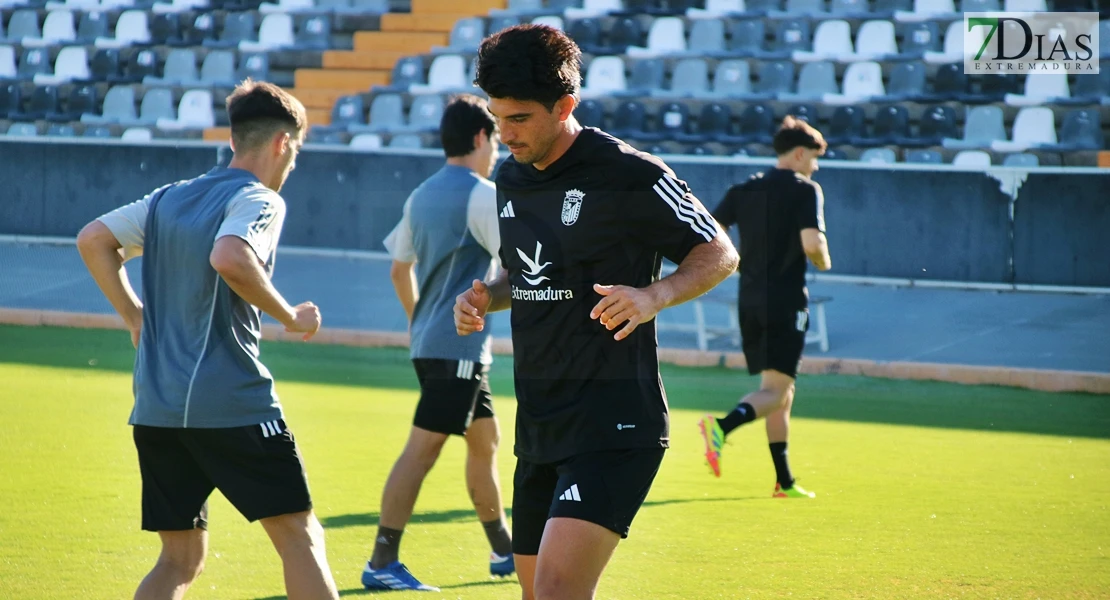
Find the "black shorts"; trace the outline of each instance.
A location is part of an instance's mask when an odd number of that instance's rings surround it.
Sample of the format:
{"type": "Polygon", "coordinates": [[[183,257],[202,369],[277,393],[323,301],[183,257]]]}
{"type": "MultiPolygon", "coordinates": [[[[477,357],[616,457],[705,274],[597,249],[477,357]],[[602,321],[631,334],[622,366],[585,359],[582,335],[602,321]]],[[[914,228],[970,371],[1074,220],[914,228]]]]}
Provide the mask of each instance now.
{"type": "Polygon", "coordinates": [[[142,483],[142,529],[149,531],[175,531],[207,528],[207,498],[217,488],[242,515],[252,522],[259,519],[311,510],[312,503],[304,467],[292,433],[287,429],[283,419],[262,424],[243,427],[206,429],[153,427],[137,425],[133,427],[133,435],[138,454],[142,483]]]}
{"type": "Polygon", "coordinates": [[[492,399],[488,376],[488,366],[472,361],[462,361],[435,359],[412,359],[421,388],[421,393],[412,424],[429,431],[445,434],[463,435],[473,420],[493,417],[492,399]]]}
{"type": "Polygon", "coordinates": [[[806,332],[809,328],[809,316],[808,309],[793,311],[770,311],[765,308],[753,308],[741,306],[739,310],[739,319],[744,353],[750,374],[758,374],[767,369],[778,371],[796,379],[800,366],[805,343],[806,332]]]}
{"type": "Polygon", "coordinates": [[[519,458],[515,473],[512,509],[512,541],[514,554],[537,555],[547,520],[555,517],[579,519],[600,525],[626,538],[633,520],[644,501],[661,464],[665,450],[661,448],[639,448],[635,449],[604,451],[581,454],[554,464],[535,464],[519,458]]]}

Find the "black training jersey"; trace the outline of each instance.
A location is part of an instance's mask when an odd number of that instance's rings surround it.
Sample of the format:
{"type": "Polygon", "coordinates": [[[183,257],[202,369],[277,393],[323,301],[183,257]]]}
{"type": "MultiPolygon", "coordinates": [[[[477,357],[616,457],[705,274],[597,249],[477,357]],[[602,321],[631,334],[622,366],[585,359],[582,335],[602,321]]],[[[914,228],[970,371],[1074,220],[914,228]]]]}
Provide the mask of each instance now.
{"type": "Polygon", "coordinates": [[[740,233],[740,305],[793,311],[808,307],[808,291],[805,284],[807,260],[801,240],[800,230],[811,228],[824,232],[823,195],[820,186],[810,179],[793,171],[775,168],[752,176],[747,182],[732,186],[712,214],[724,229],[736,223],[740,233]]]}
{"type": "Polygon", "coordinates": [[[508,271],[512,290],[511,318],[517,403],[516,456],[541,464],[596,450],[668,446],[667,404],[658,368],[655,320],[641,325],[621,342],[597,320],[590,320],[590,312],[603,297],[593,290],[594,284],[645,287],[659,278],[662,257],[679,264],[694,246],[714,240],[718,229],[710,214],[663,162],[598,130],[586,127],[563,156],[542,171],[509,158],[500,168],[496,178],[502,262],[508,271]]]}

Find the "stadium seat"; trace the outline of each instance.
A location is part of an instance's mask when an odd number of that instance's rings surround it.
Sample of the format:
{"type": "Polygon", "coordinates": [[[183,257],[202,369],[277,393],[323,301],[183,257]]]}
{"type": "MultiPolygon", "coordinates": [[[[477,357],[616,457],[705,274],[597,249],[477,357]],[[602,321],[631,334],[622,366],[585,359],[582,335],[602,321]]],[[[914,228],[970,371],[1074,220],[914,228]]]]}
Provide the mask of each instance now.
{"type": "Polygon", "coordinates": [[[49,137],[76,137],[76,133],[75,129],[72,125],[59,123],[53,123],[48,126],[45,135],[49,137]]]}
{"type": "MultiPolygon", "coordinates": [[[[965,36],[963,29],[963,20],[951,22],[944,35],[943,52],[927,51],[922,55],[925,62],[932,64],[963,63],[965,36]]],[[[978,27],[965,34],[973,37],[971,43],[977,42],[976,46],[981,45],[985,38],[985,32],[980,31],[984,28],[978,27]]]]}
{"type": "Polygon", "coordinates": [[[796,62],[809,62],[829,60],[837,60],[842,57],[847,57],[853,54],[850,25],[847,21],[838,19],[832,19],[819,22],[815,30],[812,45],[812,50],[793,50],[792,59],[796,62]]]}
{"type": "Polygon", "coordinates": [[[194,84],[198,81],[197,64],[197,58],[195,52],[191,49],[174,49],[168,54],[163,67],[163,74],[160,78],[152,75],[144,77],[142,81],[144,85],[185,85],[194,84]]]}
{"type": "MultiPolygon", "coordinates": [[[[257,25],[254,13],[248,12],[231,13],[226,16],[223,27],[218,39],[205,39],[202,44],[209,47],[226,48],[238,47],[243,51],[252,51],[248,49],[240,47],[242,42],[256,42],[258,38],[257,25]]],[[[259,51],[269,50],[269,47],[263,47],[259,51]]]]}
{"type": "Polygon", "coordinates": [[[764,21],[760,19],[745,19],[733,21],[731,25],[727,51],[729,55],[741,57],[752,57],[763,53],[763,42],[765,35],[764,21]]]}
{"type": "Polygon", "coordinates": [[[349,11],[356,14],[384,14],[390,12],[390,5],[389,0],[351,0],[351,7],[349,11]]]}
{"type": "Polygon", "coordinates": [[[150,142],[153,138],[152,132],[148,128],[142,127],[131,127],[122,132],[121,139],[122,141],[135,142],[150,142]]]}
{"type": "Polygon", "coordinates": [[[685,52],[687,48],[684,23],[682,19],[677,17],[661,17],[654,20],[649,30],[646,47],[630,46],[626,49],[626,53],[632,57],[654,56],[685,52]]]}
{"type": "Polygon", "coordinates": [[[627,138],[631,139],[645,135],[646,110],[642,102],[635,101],[627,101],[620,104],[614,113],[611,133],[618,138],[627,138]]]}
{"type": "Polygon", "coordinates": [[[908,150],[905,155],[905,163],[930,164],[943,164],[943,157],[940,152],[933,150],[928,150],[917,149],[913,150],[908,150]]]}
{"type": "Polygon", "coordinates": [[[607,42],[608,46],[606,53],[624,54],[629,47],[641,44],[643,36],[643,31],[639,21],[630,17],[622,17],[617,19],[609,29],[607,33],[607,42]]]}
{"type": "Polygon", "coordinates": [[[1110,66],[1100,69],[1099,75],[1085,75],[1076,77],[1072,100],[1078,104],[1110,104],[1110,66]]]}
{"type": "Polygon", "coordinates": [[[111,38],[101,37],[95,40],[96,48],[121,48],[137,44],[143,44],[151,42],[151,33],[149,29],[148,14],[142,10],[129,10],[122,13],[116,23],[115,30],[115,36],[111,38]]]}
{"type": "Polygon", "coordinates": [[[885,20],[871,20],[863,23],[857,33],[854,53],[839,58],[844,61],[858,61],[869,60],[876,61],[899,56],[899,52],[896,41],[894,24],[885,20]]]}
{"type": "Polygon", "coordinates": [[[899,140],[910,137],[908,108],[900,105],[883,105],[878,109],[874,121],[872,135],[850,139],[851,145],[860,146],[897,145],[899,140]]]}
{"type": "Polygon", "coordinates": [[[784,13],[794,15],[800,14],[807,15],[818,15],[825,12],[825,0],[786,0],[784,9],[784,13]]]}
{"type": "Polygon", "coordinates": [[[841,18],[858,19],[869,18],[871,14],[868,0],[831,0],[829,10],[829,12],[836,16],[841,18]]]}
{"type": "Polygon", "coordinates": [[[835,148],[828,148],[823,156],[824,160],[835,161],[841,161],[849,159],[847,152],[843,150],[835,148]]]}
{"type": "Polygon", "coordinates": [[[701,58],[685,58],[676,63],[672,76],[670,89],[665,91],[657,91],[655,95],[689,97],[703,97],[708,95],[710,90],[708,62],[701,58]]]}
{"type": "Polygon", "coordinates": [[[964,129],[964,135],[962,139],[946,138],[941,142],[945,148],[959,149],[990,148],[993,141],[1007,140],[1006,131],[1003,122],[1003,114],[1001,108],[994,106],[975,106],[968,108],[964,129]]]}
{"type": "Polygon", "coordinates": [[[704,105],[698,116],[696,131],[691,131],[677,136],[678,141],[701,142],[710,142],[728,138],[731,133],[731,126],[732,116],[731,110],[727,104],[712,102],[704,105]]]}
{"type": "Polygon", "coordinates": [[[742,144],[749,144],[753,143],[766,144],[770,143],[772,138],[771,132],[773,125],[774,115],[770,106],[759,103],[751,103],[741,113],[738,118],[739,136],[735,141],[742,144]]]}
{"type": "Polygon", "coordinates": [[[958,134],[955,111],[951,106],[938,105],[928,108],[918,121],[918,135],[907,138],[897,140],[898,145],[910,147],[921,147],[942,145],[944,139],[953,138],[958,134]]]}
{"type": "Polygon", "coordinates": [[[112,138],[112,132],[110,128],[105,126],[90,126],[85,128],[82,137],[101,138],[112,138]]]}
{"type": "Polygon", "coordinates": [[[467,77],[467,64],[463,57],[458,55],[449,54],[438,56],[433,60],[428,72],[428,84],[412,84],[408,87],[411,93],[433,93],[464,90],[473,87],[467,77]]]}
{"type": "Polygon", "coordinates": [[[794,63],[789,61],[776,61],[772,62],[764,62],[759,65],[758,80],[755,87],[755,94],[767,98],[773,98],[784,94],[788,94],[793,90],[795,69],[794,63]]]}
{"type": "Polygon", "coordinates": [[[690,7],[686,8],[686,15],[688,19],[709,20],[720,20],[728,16],[734,16],[747,11],[745,0],[706,0],[704,8],[690,7]]]}
{"type": "Polygon", "coordinates": [[[270,80],[269,57],[267,53],[256,53],[250,54],[244,53],[240,53],[238,78],[240,81],[249,78],[258,81],[266,81],[270,80]]]}
{"type": "Polygon", "coordinates": [[[38,129],[36,125],[32,123],[12,123],[8,128],[6,134],[11,137],[38,137],[38,129]]]}
{"type": "Polygon", "coordinates": [[[600,56],[593,59],[586,70],[585,84],[581,89],[581,97],[595,97],[624,92],[627,87],[624,62],[620,56],[600,56]]]}
{"type": "Polygon", "coordinates": [[[93,84],[75,85],[70,91],[65,104],[65,110],[45,115],[48,120],[59,122],[79,121],[82,114],[94,112],[98,109],[99,101],[99,95],[97,87],[93,84]]]}
{"type": "Polygon", "coordinates": [[[225,50],[211,50],[205,57],[200,70],[200,81],[208,85],[220,87],[232,87],[236,85],[235,56],[233,52],[225,50]]]}
{"type": "Polygon", "coordinates": [[[1059,140],[1057,145],[1041,146],[1045,150],[1060,152],[1066,152],[1084,150],[1100,150],[1105,148],[1105,140],[1101,124],[1100,113],[1098,109],[1079,109],[1072,110],[1065,114],[1058,136],[1059,140]]]}
{"type": "Polygon", "coordinates": [[[124,78],[121,69],[119,51],[115,49],[97,49],[90,62],[90,79],[97,81],[115,83],[121,82],[124,78]]]}
{"type": "Polygon", "coordinates": [[[161,118],[156,121],[158,128],[170,130],[187,129],[207,129],[215,126],[214,100],[211,90],[205,89],[192,89],[184,93],[179,104],[176,118],[161,118]]]}
{"type": "Polygon", "coordinates": [[[391,138],[388,145],[389,148],[402,149],[420,149],[422,146],[422,140],[420,136],[416,134],[399,134],[391,138]]]}
{"type": "MultiPolygon", "coordinates": [[[[488,33],[493,34],[507,28],[518,25],[520,21],[518,17],[509,15],[503,15],[501,16],[494,16],[490,18],[488,25],[488,33]]],[[[595,26],[600,27],[599,23],[595,20],[591,19],[583,19],[571,24],[584,23],[590,23],[595,26]]],[[[574,38],[585,51],[589,44],[585,44],[577,38],[574,38]]],[[[599,28],[596,40],[601,37],[599,28]]],[[[597,43],[595,39],[594,44],[597,43]]]]}
{"type": "Polygon", "coordinates": [[[303,20],[295,36],[294,48],[302,50],[328,50],[331,45],[332,25],[331,18],[326,15],[315,15],[303,20]]]}
{"type": "Polygon", "coordinates": [[[41,37],[25,37],[20,41],[24,47],[42,47],[74,43],[77,39],[74,15],[70,10],[54,10],[47,14],[42,26],[41,37]]]}
{"type": "Polygon", "coordinates": [[[790,59],[795,51],[810,51],[810,25],[808,20],[794,19],[785,19],[779,23],[776,31],[774,47],[769,51],[761,51],[757,53],[758,57],[766,59],[777,59],[781,60],[790,59]]]}
{"type": "Polygon", "coordinates": [[[855,139],[864,138],[864,126],[865,116],[862,108],[855,106],[839,106],[834,111],[830,119],[829,125],[825,132],[825,138],[830,145],[842,145],[850,143],[855,139]]]}
{"type": "Polygon", "coordinates": [[[790,115],[797,119],[813,124],[818,121],[818,110],[816,105],[806,104],[797,104],[787,108],[783,116],[790,115]]]}
{"type": "Polygon", "coordinates": [[[748,96],[752,94],[750,70],[747,61],[741,60],[723,60],[718,63],[714,74],[712,91],[715,97],[725,97],[736,98],[748,96]]]}
{"type": "Polygon", "coordinates": [[[31,94],[25,110],[12,116],[15,120],[25,121],[45,119],[48,114],[54,114],[58,112],[59,104],[59,92],[56,86],[48,85],[36,87],[31,94]]]}
{"type": "Polygon", "coordinates": [[[48,50],[41,48],[24,48],[20,60],[17,73],[19,79],[32,80],[37,75],[42,74],[44,75],[49,74],[50,67],[48,50]]]}
{"type": "Polygon", "coordinates": [[[13,115],[22,112],[22,93],[21,86],[17,83],[0,81],[0,119],[9,119],[13,115]]]}
{"type": "Polygon", "coordinates": [[[264,16],[258,31],[257,41],[249,39],[242,39],[238,44],[239,51],[256,52],[270,51],[295,46],[295,39],[293,19],[290,15],[281,13],[274,13],[264,16]]]}
{"type": "Polygon", "coordinates": [[[476,52],[481,41],[486,35],[484,19],[475,17],[459,19],[455,22],[449,35],[449,42],[447,47],[439,47],[434,50],[441,52],[476,52]]]}
{"type": "MultiPolygon", "coordinates": [[[[550,27],[561,31],[564,30],[564,21],[561,16],[549,15],[545,15],[534,18],[531,23],[535,25],[541,25],[550,27]]],[[[390,143],[392,146],[392,141],[390,143]]]]}
{"type": "Polygon", "coordinates": [[[925,97],[926,71],[924,64],[910,61],[895,64],[891,71],[889,83],[886,87],[886,95],[879,100],[889,102],[895,102],[915,100],[921,100],[925,97]]]}
{"type": "Polygon", "coordinates": [[[414,98],[409,110],[406,129],[416,132],[434,132],[439,130],[445,107],[444,99],[438,95],[425,95],[414,98]]]}
{"type": "Polygon", "coordinates": [[[377,150],[383,148],[383,142],[381,136],[374,133],[361,133],[353,136],[349,144],[350,148],[362,150],[377,150]]]}
{"type": "Polygon", "coordinates": [[[312,0],[278,0],[278,3],[268,2],[264,2],[258,5],[258,11],[263,14],[282,13],[294,13],[312,11],[317,8],[312,0]]]}
{"type": "Polygon", "coordinates": [[[583,127],[592,127],[603,128],[604,122],[604,110],[602,104],[595,100],[586,99],[576,106],[574,113],[576,119],[583,127]]]}
{"type": "Polygon", "coordinates": [[[989,153],[979,150],[964,150],[957,153],[954,158],[952,164],[956,166],[968,167],[982,169],[991,166],[991,158],[989,153]]]}
{"type": "Polygon", "coordinates": [[[15,50],[12,46],[2,45],[0,48],[0,80],[11,79],[15,79],[18,73],[15,50]]]}
{"type": "Polygon", "coordinates": [[[960,14],[956,12],[955,4],[954,0],[914,0],[912,11],[895,11],[894,18],[901,21],[913,21],[929,19],[943,20],[952,20],[960,18],[960,14]]]}
{"type": "Polygon", "coordinates": [[[717,19],[700,19],[693,21],[691,26],[688,47],[690,53],[701,56],[708,56],[719,55],[725,51],[725,24],[723,20],[717,19]]]}
{"type": "Polygon", "coordinates": [[[107,37],[109,29],[108,20],[104,12],[83,12],[78,24],[76,34],[76,41],[81,44],[94,44],[96,39],[103,37],[107,37]]]}
{"type": "MultiPolygon", "coordinates": [[[[1071,96],[1066,73],[1039,73],[1035,72],[1027,75],[1024,84],[1024,94],[1004,94],[1004,101],[1007,105],[1020,107],[1029,106],[1036,106],[1054,103],[1057,99],[1066,100],[1071,96]]],[[[1090,76],[1080,74],[1080,78],[1090,76]]]]}
{"type": "Polygon", "coordinates": [[[396,93],[380,93],[375,95],[370,105],[368,120],[366,126],[352,125],[347,129],[353,133],[364,128],[369,132],[385,132],[402,129],[406,124],[403,99],[401,95],[396,93]]]}
{"type": "Polygon", "coordinates": [[[156,125],[160,119],[168,122],[176,120],[175,108],[173,102],[173,92],[167,88],[153,88],[146,91],[140,103],[139,115],[136,121],[132,122],[120,119],[120,124],[126,126],[144,125],[149,126],[156,125]]]}
{"type": "MultiPolygon", "coordinates": [[[[607,53],[601,42],[602,36],[602,30],[600,20],[593,18],[584,18],[571,21],[567,26],[567,35],[573,39],[583,52],[596,55],[607,53]]],[[[516,19],[512,17],[502,17],[490,19],[489,32],[493,33],[517,23],[516,19]],[[508,19],[508,22],[501,22],[497,19],[508,19]]]]}
{"type": "Polygon", "coordinates": [[[898,162],[894,150],[887,148],[871,148],[866,150],[860,155],[859,162],[875,164],[892,164],[898,162]]]}
{"type": "Polygon", "coordinates": [[[544,8],[542,0],[508,0],[506,9],[494,9],[489,12],[493,15],[528,15],[543,12],[544,8]]]}
{"type": "MultiPolygon", "coordinates": [[[[351,127],[363,126],[364,103],[361,95],[355,94],[338,98],[332,108],[329,126],[324,127],[316,126],[322,131],[346,130],[351,127]]],[[[398,125],[404,125],[402,120],[398,125]]]]}
{"type": "Polygon", "coordinates": [[[937,23],[930,21],[902,24],[902,44],[900,52],[900,56],[907,58],[922,58],[926,52],[939,52],[941,48],[940,32],[937,23]]]}
{"type": "Polygon", "coordinates": [[[650,95],[656,90],[663,88],[663,82],[665,75],[665,60],[658,58],[632,59],[630,76],[626,82],[628,94],[638,95],[650,95]]]}
{"type": "Polygon", "coordinates": [[[151,12],[155,14],[161,13],[174,12],[178,13],[203,8],[208,4],[205,0],[172,0],[172,2],[155,2],[151,7],[151,12]]]}
{"type": "Polygon", "coordinates": [[[961,0],[961,10],[964,12],[987,12],[1002,11],[1001,0],[961,0]]]}
{"type": "Polygon", "coordinates": [[[40,39],[42,36],[37,13],[34,9],[18,9],[13,12],[9,20],[7,30],[7,37],[4,41],[11,43],[18,43],[22,44],[24,39],[40,39]]]}
{"type": "Polygon", "coordinates": [[[124,85],[118,85],[109,89],[105,95],[103,105],[102,114],[96,114],[90,111],[80,115],[80,122],[90,124],[104,124],[128,122],[134,122],[138,120],[135,104],[135,93],[132,87],[124,85]]]}
{"type": "Polygon", "coordinates": [[[834,95],[839,93],[836,80],[835,66],[830,62],[823,61],[804,64],[799,71],[796,93],[780,94],[779,99],[785,101],[816,100],[821,99],[826,95],[834,95]]]}
{"type": "Polygon", "coordinates": [[[564,15],[570,19],[578,19],[590,17],[599,17],[607,15],[614,12],[621,12],[623,8],[621,0],[583,0],[580,7],[576,6],[568,6],[563,11],[564,15]]]}
{"type": "Polygon", "coordinates": [[[689,107],[683,103],[672,102],[661,105],[656,116],[656,122],[655,133],[665,139],[677,139],[686,132],[690,122],[689,107]]]}
{"type": "Polygon", "coordinates": [[[395,63],[391,73],[391,82],[389,86],[375,86],[375,89],[394,91],[408,91],[411,86],[426,84],[425,72],[423,59],[419,56],[411,56],[401,58],[395,63]]]}
{"type": "Polygon", "coordinates": [[[885,96],[881,67],[878,63],[871,61],[852,63],[846,70],[843,79],[843,92],[839,94],[828,94],[824,96],[824,103],[837,105],[844,104],[854,104],[866,101],[871,98],[885,96]]]}
{"type": "Polygon", "coordinates": [[[1013,167],[1035,167],[1039,166],[1039,160],[1036,154],[1022,153],[1008,154],[1003,160],[1002,166],[1013,167]]]}

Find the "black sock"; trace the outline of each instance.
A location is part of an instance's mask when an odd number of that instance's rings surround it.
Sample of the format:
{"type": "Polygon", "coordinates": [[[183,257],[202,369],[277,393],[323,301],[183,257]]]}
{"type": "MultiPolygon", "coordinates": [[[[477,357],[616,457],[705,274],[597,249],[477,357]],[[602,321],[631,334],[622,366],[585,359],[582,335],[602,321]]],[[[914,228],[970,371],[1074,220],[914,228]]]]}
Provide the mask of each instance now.
{"type": "Polygon", "coordinates": [[[716,421],[720,427],[726,436],[732,431],[742,425],[756,420],[756,412],[752,406],[746,402],[741,402],[737,407],[726,416],[716,421]]]}
{"type": "Polygon", "coordinates": [[[776,442],[768,444],[776,472],[777,481],[783,489],[787,489],[793,486],[794,482],[789,466],[788,457],[787,442],[776,442]]]}
{"type": "Polygon", "coordinates": [[[512,554],[512,547],[511,538],[503,519],[499,518],[495,520],[481,523],[484,529],[491,547],[492,551],[503,557],[512,554]]]}
{"type": "Polygon", "coordinates": [[[403,531],[379,526],[371,561],[371,568],[377,570],[385,567],[398,560],[399,545],[402,537],[403,531]]]}

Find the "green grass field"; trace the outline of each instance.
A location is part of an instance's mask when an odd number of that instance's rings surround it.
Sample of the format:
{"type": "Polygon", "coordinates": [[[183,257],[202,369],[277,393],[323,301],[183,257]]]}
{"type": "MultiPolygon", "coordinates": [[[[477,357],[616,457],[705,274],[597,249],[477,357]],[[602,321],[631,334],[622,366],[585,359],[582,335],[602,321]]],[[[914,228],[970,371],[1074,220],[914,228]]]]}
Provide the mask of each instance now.
{"type": "MultiPolygon", "coordinates": [[[[598,596],[605,599],[876,598],[1107,598],[1110,592],[1110,397],[835,376],[800,378],[790,452],[796,476],[819,496],[815,501],[771,500],[774,475],[761,426],[740,429],[726,448],[724,478],[714,479],[703,464],[695,423],[700,413],[728,410],[756,381],[735,370],[665,368],[672,411],[672,446],[646,504],[604,576],[598,596]]],[[[132,351],[125,332],[0,326],[0,599],[126,599],[157,557],[157,536],[139,531],[139,477],[129,426],[132,351]]],[[[381,486],[406,437],[417,394],[406,351],[268,343],[262,355],[275,374],[290,424],[302,446],[319,515],[327,530],[328,558],[344,596],[364,596],[358,577],[372,546],[381,486]]],[[[486,540],[470,509],[463,483],[463,443],[451,441],[424,488],[402,545],[402,558],[419,577],[443,588],[443,594],[388,593],[388,598],[518,599],[517,580],[495,581],[488,578],[486,540]]],[[[284,597],[279,563],[260,526],[249,525],[217,493],[210,504],[210,553],[205,572],[188,596],[197,599],[274,599],[284,597]]],[[[492,381],[503,428],[501,476],[508,499],[513,467],[511,361],[499,357],[492,381]]]]}

